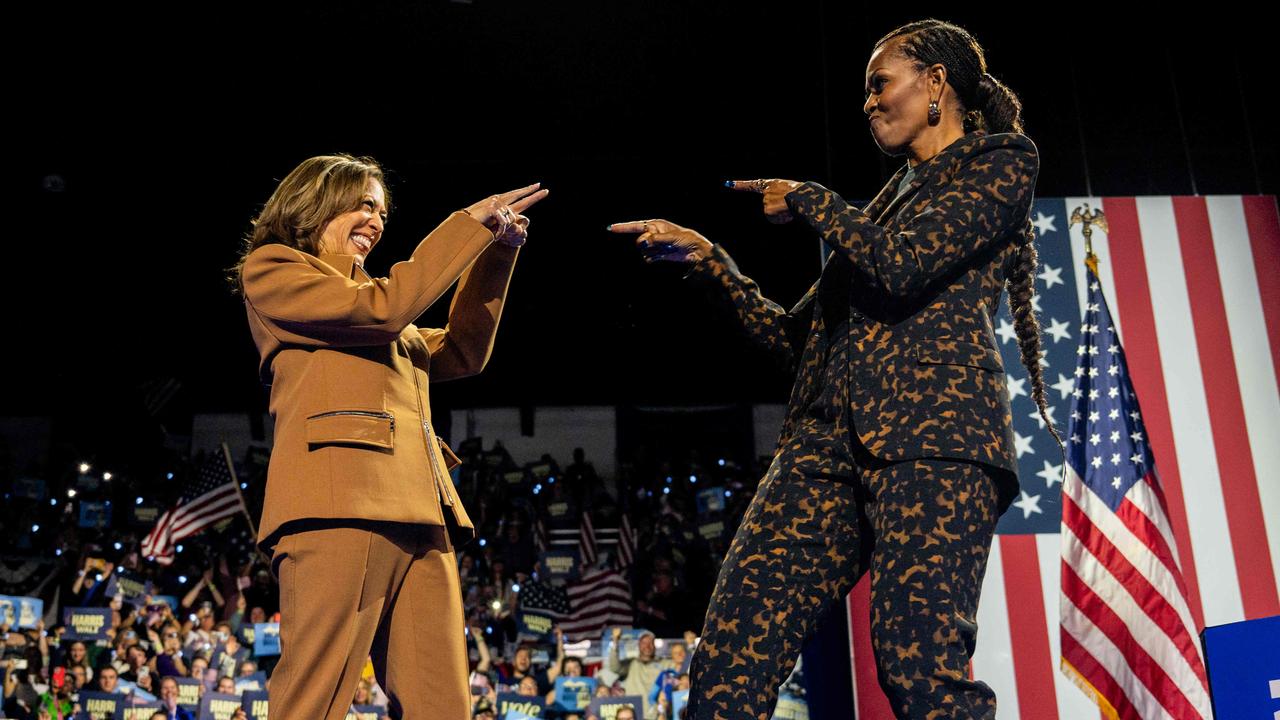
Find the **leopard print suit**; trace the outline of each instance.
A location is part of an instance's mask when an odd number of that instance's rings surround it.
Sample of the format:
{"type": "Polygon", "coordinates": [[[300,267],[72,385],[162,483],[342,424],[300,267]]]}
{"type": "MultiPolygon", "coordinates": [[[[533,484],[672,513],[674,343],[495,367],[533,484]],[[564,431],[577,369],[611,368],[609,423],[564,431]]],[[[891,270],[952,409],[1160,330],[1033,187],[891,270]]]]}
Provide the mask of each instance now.
{"type": "Polygon", "coordinates": [[[692,688],[686,717],[696,720],[770,718],[778,691],[816,620],[830,605],[843,599],[863,573],[871,572],[871,633],[880,684],[899,718],[994,718],[996,697],[986,684],[968,679],[967,667],[975,645],[978,596],[996,521],[1017,494],[1018,483],[1007,386],[992,324],[1004,284],[1030,231],[1028,215],[1038,172],[1038,151],[1023,134],[972,131],[915,168],[911,178],[905,164],[862,211],[817,183],[805,183],[787,195],[788,207],[820,235],[832,253],[820,278],[790,312],[764,297],[718,244],[688,274],[711,285],[752,338],[797,373],[775,456],[733,540],[719,576],[691,668],[692,688]]]}

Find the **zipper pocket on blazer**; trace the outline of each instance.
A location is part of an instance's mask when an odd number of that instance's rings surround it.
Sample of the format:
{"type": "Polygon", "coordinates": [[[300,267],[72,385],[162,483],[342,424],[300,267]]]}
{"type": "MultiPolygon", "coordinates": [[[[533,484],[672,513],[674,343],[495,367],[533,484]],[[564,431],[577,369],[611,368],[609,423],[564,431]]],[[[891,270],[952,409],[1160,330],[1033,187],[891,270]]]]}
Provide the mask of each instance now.
{"type": "MultiPolygon", "coordinates": [[[[439,466],[431,444],[437,442],[436,437],[426,416],[425,410],[422,404],[421,392],[417,376],[417,368],[411,368],[415,387],[415,395],[418,405],[423,433],[424,447],[428,456],[428,461],[442,506],[447,505],[454,507],[461,507],[461,503],[453,495],[452,480],[450,475],[439,466]]],[[[438,452],[438,447],[433,449],[438,452]]]]}
{"type": "Polygon", "coordinates": [[[395,421],[394,417],[390,412],[380,411],[345,410],[323,412],[315,415],[308,416],[307,420],[323,417],[345,415],[363,416],[380,418],[389,420],[390,425],[390,431],[394,433],[395,427],[395,421]]]}

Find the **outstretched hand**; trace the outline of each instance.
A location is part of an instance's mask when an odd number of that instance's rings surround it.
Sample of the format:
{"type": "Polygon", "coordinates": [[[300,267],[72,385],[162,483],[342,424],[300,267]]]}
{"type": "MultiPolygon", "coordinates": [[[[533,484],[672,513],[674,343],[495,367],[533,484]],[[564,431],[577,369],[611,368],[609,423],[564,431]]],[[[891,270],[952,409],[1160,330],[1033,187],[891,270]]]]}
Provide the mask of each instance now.
{"type": "Polygon", "coordinates": [[[607,228],[610,232],[628,234],[639,234],[635,242],[645,261],[649,263],[660,261],[690,263],[697,261],[711,253],[712,243],[698,232],[661,219],[652,219],[611,224],[607,228]]]}
{"type": "Polygon", "coordinates": [[[517,248],[526,241],[529,221],[522,213],[550,194],[548,189],[540,189],[540,182],[528,186],[486,198],[464,209],[466,213],[483,224],[493,233],[497,241],[517,248]]]}
{"type": "Polygon", "coordinates": [[[755,192],[763,194],[763,208],[768,221],[778,224],[790,222],[793,218],[785,200],[786,194],[799,187],[801,183],[794,181],[782,179],[757,179],[755,180],[734,180],[726,181],[726,186],[737,191],[755,192]]]}

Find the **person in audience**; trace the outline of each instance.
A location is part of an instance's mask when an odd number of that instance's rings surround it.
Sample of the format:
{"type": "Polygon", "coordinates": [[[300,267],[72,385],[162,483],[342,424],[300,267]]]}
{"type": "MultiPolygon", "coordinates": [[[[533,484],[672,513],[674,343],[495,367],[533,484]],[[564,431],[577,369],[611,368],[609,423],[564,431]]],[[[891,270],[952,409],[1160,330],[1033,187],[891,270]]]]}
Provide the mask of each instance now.
{"type": "Polygon", "coordinates": [[[161,677],[172,676],[185,676],[188,671],[188,666],[184,658],[178,628],[171,626],[165,626],[160,633],[162,646],[160,651],[150,661],[151,670],[161,677]]]}
{"type": "Polygon", "coordinates": [[[511,673],[501,678],[500,681],[511,686],[521,682],[526,678],[531,678],[535,684],[535,694],[545,694],[555,678],[548,676],[547,672],[535,669],[532,664],[532,649],[525,644],[516,649],[512,660],[511,673]]]}
{"type": "Polygon", "coordinates": [[[646,630],[639,636],[637,657],[624,661],[619,659],[621,628],[615,627],[611,632],[612,641],[605,665],[607,669],[623,678],[622,685],[627,695],[637,695],[644,698],[646,713],[649,707],[648,695],[655,681],[661,672],[671,668],[670,660],[656,658],[656,639],[653,633],[646,630]]]}
{"type": "Polygon", "coordinates": [[[531,676],[526,676],[521,678],[517,686],[517,694],[528,697],[537,697],[540,693],[537,681],[531,676]]]}
{"type": "Polygon", "coordinates": [[[160,682],[158,698],[162,706],[160,713],[167,720],[194,720],[191,713],[178,705],[179,693],[179,686],[177,680],[173,677],[163,677],[160,682]]]}
{"type": "Polygon", "coordinates": [[[119,674],[114,666],[109,665],[100,669],[97,675],[98,689],[102,692],[115,694],[120,692],[119,687],[119,674]]]}

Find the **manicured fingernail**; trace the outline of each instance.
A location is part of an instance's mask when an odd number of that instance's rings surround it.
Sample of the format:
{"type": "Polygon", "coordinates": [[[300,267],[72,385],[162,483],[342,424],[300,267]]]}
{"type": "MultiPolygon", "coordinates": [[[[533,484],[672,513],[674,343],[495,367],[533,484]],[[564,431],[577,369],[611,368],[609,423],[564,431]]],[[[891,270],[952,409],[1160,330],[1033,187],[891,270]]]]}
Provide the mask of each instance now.
{"type": "Polygon", "coordinates": [[[734,181],[730,180],[726,180],[724,183],[725,187],[730,187],[731,189],[734,185],[734,181]]]}
{"type": "Polygon", "coordinates": [[[612,229],[612,224],[610,224],[606,226],[606,230],[609,231],[613,230],[612,229]]]}

